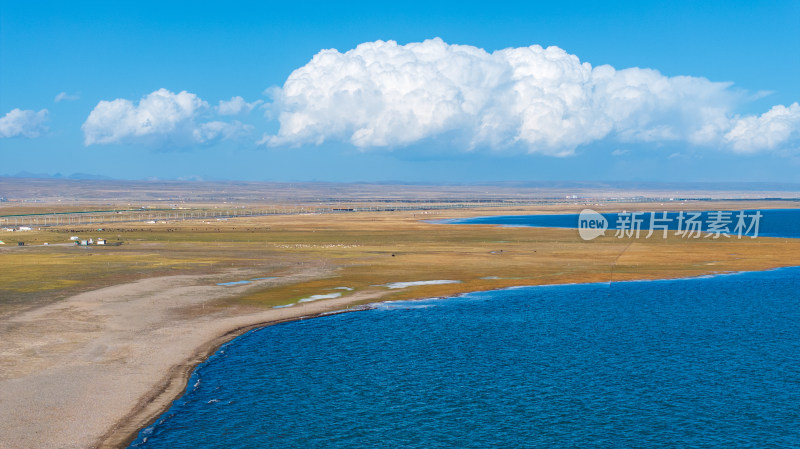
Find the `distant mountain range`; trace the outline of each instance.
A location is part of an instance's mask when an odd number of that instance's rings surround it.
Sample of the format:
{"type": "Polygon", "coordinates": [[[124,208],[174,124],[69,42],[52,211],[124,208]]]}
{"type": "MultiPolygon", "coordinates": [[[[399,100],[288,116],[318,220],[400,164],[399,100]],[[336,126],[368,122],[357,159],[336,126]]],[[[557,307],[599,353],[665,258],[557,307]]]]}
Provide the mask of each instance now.
{"type": "Polygon", "coordinates": [[[243,180],[207,179],[197,176],[182,177],[171,179],[148,178],[143,180],[119,179],[103,175],[83,173],[75,173],[64,175],[60,173],[51,174],[22,171],[12,175],[0,174],[0,178],[17,178],[67,180],[113,181],[143,183],[173,182],[198,183],[244,184],[309,185],[350,186],[390,185],[416,187],[432,186],[455,187],[469,187],[488,186],[509,189],[553,189],[566,191],[571,189],[584,190],[600,189],[634,191],[693,191],[800,192],[800,183],[776,182],[666,182],[644,181],[576,181],[572,180],[554,181],[508,181],[461,183],[443,183],[409,182],[397,180],[389,180],[378,182],[330,182],[304,181],[282,182],[243,180]]]}
{"type": "Polygon", "coordinates": [[[82,173],[75,173],[68,175],[64,175],[60,173],[51,174],[35,173],[24,171],[22,171],[15,174],[10,174],[0,175],[0,177],[23,178],[52,179],[86,180],[113,180],[114,178],[102,175],[82,173]]]}

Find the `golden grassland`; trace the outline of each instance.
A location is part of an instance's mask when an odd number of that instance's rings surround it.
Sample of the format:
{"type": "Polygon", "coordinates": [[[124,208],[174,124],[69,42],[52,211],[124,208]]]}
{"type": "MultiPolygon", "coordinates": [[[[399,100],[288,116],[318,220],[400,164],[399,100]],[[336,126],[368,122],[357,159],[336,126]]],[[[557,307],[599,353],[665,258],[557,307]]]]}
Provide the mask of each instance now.
{"type": "MultiPolygon", "coordinates": [[[[254,288],[227,302],[268,307],[294,303],[311,295],[379,291],[384,301],[447,295],[513,286],[577,282],[597,282],[680,277],[723,272],[766,269],[779,266],[800,265],[800,239],[748,238],[684,239],[673,236],[632,239],[615,239],[613,232],[590,242],[581,240],[575,230],[497,227],[485,225],[449,225],[426,223],[425,219],[458,216],[544,212],[577,212],[574,206],[450,211],[423,214],[419,212],[390,212],[256,217],[204,222],[200,220],[151,225],[137,223],[104,225],[102,232],[95,226],[49,228],[0,236],[7,243],[0,251],[0,313],[45,303],[79,292],[138,279],[167,274],[229,274],[230,282],[254,277],[283,276],[309,266],[324,268],[317,278],[254,288]],[[109,243],[122,242],[121,246],[78,247],[66,243],[71,235],[108,239],[109,243]],[[461,283],[419,286],[389,290],[384,283],[441,279],[456,280],[461,283]],[[27,243],[23,248],[14,246],[20,239],[27,243]]],[[[598,210],[662,210],[663,205],[612,205],[598,210]]],[[[732,209],[728,204],[703,204],[704,209],[732,209]]],[[[736,203],[735,208],[755,206],[736,203]]]]}

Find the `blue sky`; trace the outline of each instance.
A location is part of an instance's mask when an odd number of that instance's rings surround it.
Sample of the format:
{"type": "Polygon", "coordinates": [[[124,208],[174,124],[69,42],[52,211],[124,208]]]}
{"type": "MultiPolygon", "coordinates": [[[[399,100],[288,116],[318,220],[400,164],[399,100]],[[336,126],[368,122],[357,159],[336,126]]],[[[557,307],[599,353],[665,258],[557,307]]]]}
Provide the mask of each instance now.
{"type": "Polygon", "coordinates": [[[753,181],[800,182],[800,34],[800,2],[484,2],[371,2],[323,3],[215,2],[137,2],[3,2],[0,11],[0,173],[90,173],[118,178],[450,182],[526,180],[753,181]]]}

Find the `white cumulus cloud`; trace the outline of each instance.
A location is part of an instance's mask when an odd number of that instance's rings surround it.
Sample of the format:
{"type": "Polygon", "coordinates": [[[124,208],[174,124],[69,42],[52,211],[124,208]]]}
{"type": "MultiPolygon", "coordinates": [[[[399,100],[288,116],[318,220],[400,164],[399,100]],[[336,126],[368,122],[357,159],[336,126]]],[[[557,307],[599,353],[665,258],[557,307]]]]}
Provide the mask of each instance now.
{"type": "Polygon", "coordinates": [[[248,114],[257,106],[264,102],[261,100],[257,100],[251,103],[246,102],[241,96],[235,96],[228,100],[220,100],[217,108],[219,115],[231,115],[248,114]]]}
{"type": "Polygon", "coordinates": [[[780,105],[775,106],[760,116],[750,116],[738,118],[733,121],[733,127],[724,136],[725,141],[731,144],[734,150],[743,153],[750,153],[766,149],[774,149],[786,142],[800,137],[800,106],[797,102],[787,107],[780,105]]]}
{"type": "Polygon", "coordinates": [[[39,136],[47,130],[44,124],[48,119],[49,113],[47,109],[43,109],[37,112],[32,110],[22,110],[17,108],[12,110],[0,119],[0,138],[20,137],[35,138],[39,136]]]}
{"type": "Polygon", "coordinates": [[[111,101],[100,101],[92,111],[82,126],[85,144],[138,143],[156,146],[183,146],[206,143],[214,140],[234,137],[250,131],[250,127],[239,122],[201,121],[208,118],[209,104],[195,94],[183,91],[176,94],[163,88],[146,95],[136,104],[126,99],[118,99],[111,101]]]}
{"type": "Polygon", "coordinates": [[[280,88],[274,90],[275,102],[270,108],[277,113],[280,127],[276,135],[268,136],[262,141],[270,145],[318,144],[332,140],[347,141],[360,148],[401,147],[429,139],[446,139],[468,150],[479,148],[501,149],[520,148],[528,152],[553,155],[571,155],[577,147],[609,138],[624,142],[676,142],[748,152],[775,149],[797,137],[797,106],[777,106],[760,117],[735,115],[735,109],[749,99],[746,94],[733,89],[730,83],[713,82],[704,78],[684,76],[667,77],[652,69],[632,68],[618,70],[608,65],[594,66],[559,48],[534,46],[500,50],[490,53],[472,46],[447,44],[438,38],[405,45],[381,41],[364,43],[345,53],[333,49],[320,51],[310,62],[294,71],[280,88]]]}

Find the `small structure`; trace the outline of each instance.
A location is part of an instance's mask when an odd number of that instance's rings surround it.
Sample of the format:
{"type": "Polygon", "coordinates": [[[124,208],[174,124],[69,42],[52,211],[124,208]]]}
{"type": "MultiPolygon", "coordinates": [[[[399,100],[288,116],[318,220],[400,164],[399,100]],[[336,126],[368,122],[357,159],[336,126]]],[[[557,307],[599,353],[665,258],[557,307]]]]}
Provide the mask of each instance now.
{"type": "Polygon", "coordinates": [[[20,231],[30,231],[33,229],[30,227],[25,226],[21,226],[17,229],[20,231]]]}
{"type": "Polygon", "coordinates": [[[4,243],[1,239],[0,241],[0,245],[4,245],[5,243],[5,241],[4,243]]]}
{"type": "Polygon", "coordinates": [[[19,241],[18,244],[18,246],[24,246],[24,242],[23,241],[19,241]]]}
{"type": "Polygon", "coordinates": [[[77,236],[71,236],[70,239],[72,241],[78,241],[79,239],[79,237],[77,236]]]}
{"type": "Polygon", "coordinates": [[[106,243],[106,239],[97,239],[96,244],[99,245],[105,245],[106,243]]]}

